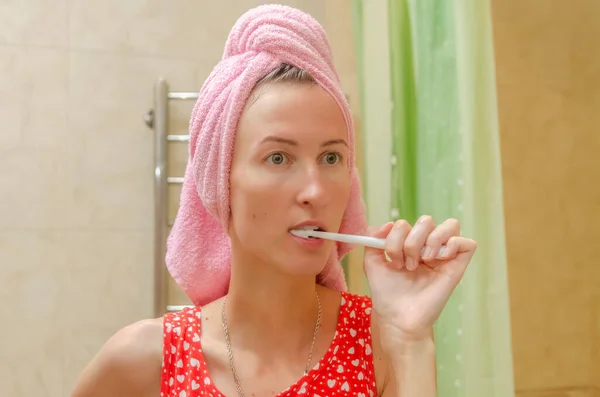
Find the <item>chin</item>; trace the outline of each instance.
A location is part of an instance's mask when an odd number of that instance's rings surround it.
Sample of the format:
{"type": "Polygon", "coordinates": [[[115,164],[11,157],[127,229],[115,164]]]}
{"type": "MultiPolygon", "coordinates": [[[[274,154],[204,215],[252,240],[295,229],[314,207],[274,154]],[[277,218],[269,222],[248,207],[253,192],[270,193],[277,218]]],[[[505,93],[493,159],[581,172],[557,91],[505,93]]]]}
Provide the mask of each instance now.
{"type": "Polygon", "coordinates": [[[299,276],[315,276],[321,273],[325,267],[331,251],[329,250],[320,250],[320,252],[297,252],[289,250],[291,251],[283,253],[280,260],[277,261],[286,273],[299,276]]]}
{"type": "Polygon", "coordinates": [[[326,264],[325,260],[318,261],[320,262],[315,261],[307,262],[303,261],[299,261],[289,262],[284,265],[284,271],[289,274],[293,276],[308,276],[315,277],[322,272],[326,264]]]}

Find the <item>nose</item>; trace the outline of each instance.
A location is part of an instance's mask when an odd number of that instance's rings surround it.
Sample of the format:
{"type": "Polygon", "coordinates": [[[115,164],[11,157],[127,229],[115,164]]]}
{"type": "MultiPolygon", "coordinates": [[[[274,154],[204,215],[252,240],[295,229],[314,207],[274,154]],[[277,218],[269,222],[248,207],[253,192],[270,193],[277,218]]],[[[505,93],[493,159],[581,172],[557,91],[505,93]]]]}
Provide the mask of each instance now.
{"type": "Polygon", "coordinates": [[[317,167],[311,167],[304,172],[306,176],[298,193],[297,200],[300,205],[305,206],[319,207],[325,204],[327,200],[327,197],[324,179],[317,167]]]}

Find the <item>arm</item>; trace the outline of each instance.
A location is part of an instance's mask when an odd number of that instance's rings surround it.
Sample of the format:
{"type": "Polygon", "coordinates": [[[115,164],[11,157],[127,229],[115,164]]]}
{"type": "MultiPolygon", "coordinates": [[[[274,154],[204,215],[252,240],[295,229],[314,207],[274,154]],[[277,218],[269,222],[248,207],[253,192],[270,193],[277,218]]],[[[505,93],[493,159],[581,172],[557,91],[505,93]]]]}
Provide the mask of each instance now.
{"type": "Polygon", "coordinates": [[[97,355],[85,369],[78,380],[72,393],[72,397],[101,397],[124,396],[138,397],[159,395],[160,385],[163,341],[162,318],[137,322],[120,330],[105,344],[97,355]]]}
{"type": "Polygon", "coordinates": [[[436,397],[437,390],[436,383],[435,349],[433,340],[426,340],[421,342],[417,342],[413,345],[400,346],[395,352],[386,352],[389,357],[389,380],[382,393],[382,397],[436,397]]]}
{"type": "Polygon", "coordinates": [[[424,340],[409,342],[405,341],[387,342],[381,338],[381,334],[376,316],[372,316],[372,336],[374,349],[375,367],[378,395],[382,397],[436,397],[437,389],[435,348],[432,329],[431,337],[424,340]]]}
{"type": "Polygon", "coordinates": [[[372,296],[373,312],[372,321],[378,329],[371,333],[373,337],[378,339],[385,367],[383,382],[378,391],[385,397],[436,397],[436,385],[435,349],[432,329],[455,288],[462,278],[468,264],[476,251],[477,243],[473,240],[460,236],[460,226],[457,220],[449,219],[437,226],[431,216],[422,216],[414,226],[403,220],[386,224],[378,230],[371,229],[370,236],[385,239],[385,251],[366,247],[364,266],[372,296]]]}

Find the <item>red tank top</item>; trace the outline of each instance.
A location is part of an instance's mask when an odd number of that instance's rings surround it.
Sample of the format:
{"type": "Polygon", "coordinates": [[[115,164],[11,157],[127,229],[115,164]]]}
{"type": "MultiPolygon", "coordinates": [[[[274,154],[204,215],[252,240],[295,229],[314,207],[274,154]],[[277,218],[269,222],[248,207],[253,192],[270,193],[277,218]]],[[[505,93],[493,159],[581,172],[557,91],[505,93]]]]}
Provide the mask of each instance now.
{"type": "MultiPolygon", "coordinates": [[[[376,396],[376,388],[370,328],[371,298],[347,293],[342,293],[341,305],[335,335],[329,349],[320,361],[307,374],[277,396],[286,397],[307,394],[311,397],[353,396],[372,397],[376,396]]],[[[202,351],[200,340],[201,330],[201,307],[186,308],[179,313],[169,313],[164,316],[164,344],[161,386],[161,397],[197,397],[202,396],[225,397],[212,382],[202,351]]]]}

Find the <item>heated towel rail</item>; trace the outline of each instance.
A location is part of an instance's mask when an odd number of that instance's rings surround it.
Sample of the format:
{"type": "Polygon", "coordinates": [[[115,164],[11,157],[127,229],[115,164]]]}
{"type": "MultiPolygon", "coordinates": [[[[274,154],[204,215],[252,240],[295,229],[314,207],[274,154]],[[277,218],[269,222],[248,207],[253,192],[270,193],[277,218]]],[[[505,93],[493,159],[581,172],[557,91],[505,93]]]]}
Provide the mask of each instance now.
{"type": "Polygon", "coordinates": [[[154,289],[154,313],[156,317],[161,317],[166,311],[178,311],[186,306],[167,305],[167,275],[165,262],[167,231],[170,226],[168,216],[168,186],[174,184],[183,184],[183,176],[173,175],[168,175],[167,162],[168,144],[188,144],[190,135],[185,134],[177,135],[169,134],[168,128],[169,122],[169,102],[175,100],[195,100],[199,97],[197,92],[170,92],[167,81],[159,77],[154,86],[154,94],[153,107],[145,114],[145,123],[154,131],[154,187],[153,191],[154,199],[154,260],[153,269],[154,279],[153,283],[154,289]]]}

